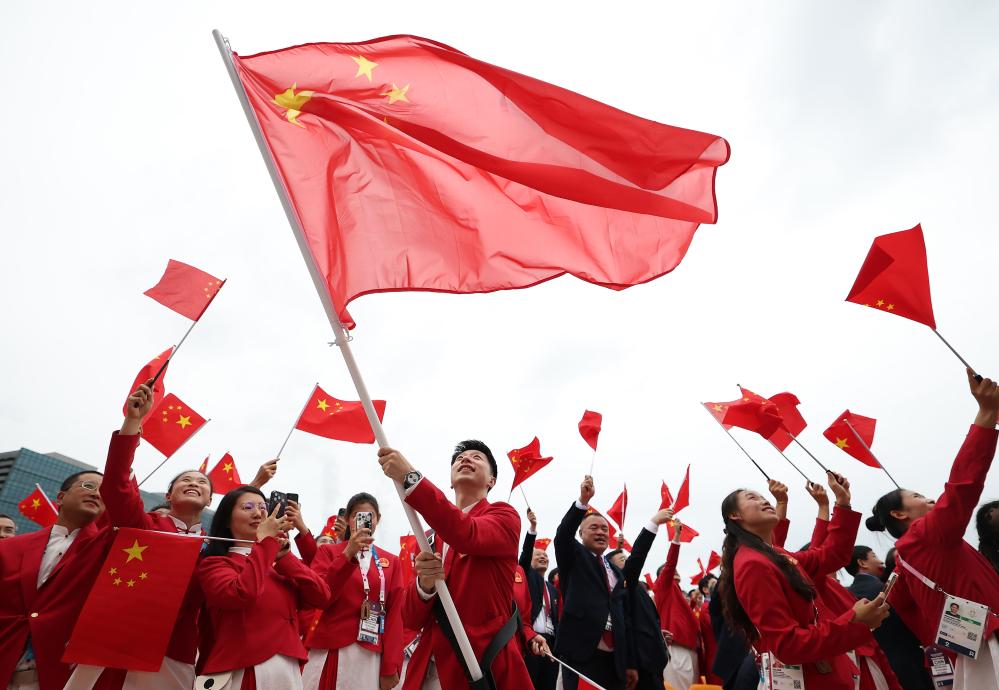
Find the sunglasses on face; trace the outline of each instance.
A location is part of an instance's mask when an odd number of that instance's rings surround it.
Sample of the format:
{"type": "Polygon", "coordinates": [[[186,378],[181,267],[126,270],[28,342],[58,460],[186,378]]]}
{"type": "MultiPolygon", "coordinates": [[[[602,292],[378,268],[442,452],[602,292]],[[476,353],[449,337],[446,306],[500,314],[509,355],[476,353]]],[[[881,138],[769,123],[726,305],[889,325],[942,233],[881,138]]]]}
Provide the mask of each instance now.
{"type": "Polygon", "coordinates": [[[243,510],[248,512],[258,510],[267,511],[267,505],[261,502],[247,501],[239,504],[239,508],[243,510]]]}

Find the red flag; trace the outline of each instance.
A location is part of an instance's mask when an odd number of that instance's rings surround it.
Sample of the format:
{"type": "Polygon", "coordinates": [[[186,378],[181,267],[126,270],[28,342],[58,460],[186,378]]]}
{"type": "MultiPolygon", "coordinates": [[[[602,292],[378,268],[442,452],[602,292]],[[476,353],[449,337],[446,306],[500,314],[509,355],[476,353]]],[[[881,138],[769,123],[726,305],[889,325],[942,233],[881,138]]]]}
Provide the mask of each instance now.
{"type": "Polygon", "coordinates": [[[689,505],[689,483],[690,465],[688,465],[683,482],[679,490],[675,501],[672,506],[674,515],[680,512],[681,510],[689,505]]]}
{"type": "MultiPolygon", "coordinates": [[[[317,386],[294,428],[327,438],[349,442],[370,444],[375,442],[374,433],[369,423],[361,402],[337,400],[317,386]]],[[[382,399],[373,401],[379,420],[383,420],[386,404],[382,399]]]]}
{"type": "Polygon", "coordinates": [[[713,550],[710,553],[708,561],[707,569],[708,573],[718,567],[721,563],[721,556],[713,550]]]}
{"type": "Polygon", "coordinates": [[[727,426],[735,426],[759,433],[763,438],[768,438],[781,427],[782,421],[778,405],[744,388],[740,387],[743,396],[740,400],[726,403],[722,423],[727,426]]]}
{"type": "Polygon", "coordinates": [[[583,677],[578,677],[577,690],[605,690],[605,689],[590,682],[583,677]]]}
{"type": "Polygon", "coordinates": [[[652,591],[654,588],[654,582],[652,577],[650,573],[645,573],[644,578],[649,590],[652,591]]]}
{"type": "Polygon", "coordinates": [[[716,420],[726,428],[731,428],[732,424],[725,424],[724,419],[729,405],[736,403],[740,401],[733,401],[731,402],[706,402],[701,404],[716,418],[716,420]]]}
{"type": "Polygon", "coordinates": [[[320,536],[327,536],[336,538],[335,523],[338,515],[329,516],[323,529],[321,532],[320,536]]]}
{"type": "Polygon", "coordinates": [[[547,548],[551,542],[551,538],[536,538],[534,548],[542,550],[547,550],[547,548]]]}
{"type": "Polygon", "coordinates": [[[882,467],[870,451],[863,446],[865,442],[869,449],[873,443],[876,423],[876,419],[859,415],[846,410],[823,432],[824,436],[842,450],[859,461],[871,467],[878,468],[882,467]],[[863,442],[862,444],[857,437],[858,433],[863,442]],[[851,425],[856,434],[851,429],[851,425]]]}
{"type": "Polygon", "coordinates": [[[213,493],[223,495],[236,488],[243,486],[233,458],[227,451],[207,475],[212,484],[213,493]]]}
{"type": "Polygon", "coordinates": [[[80,614],[63,657],[64,662],[151,672],[159,670],[203,542],[196,538],[132,528],[120,528],[115,540],[80,614]]]}
{"type": "Polygon", "coordinates": [[[206,420],[172,393],[168,393],[149,414],[143,426],[142,437],[154,447],[168,457],[172,455],[205,424],[206,420]]]}
{"type": "Polygon", "coordinates": [[[37,483],[35,489],[24,499],[18,505],[18,509],[23,516],[45,528],[51,527],[56,522],[58,515],[58,511],[48,498],[37,483]]]}
{"type": "Polygon", "coordinates": [[[602,424],[602,414],[586,410],[578,425],[579,432],[588,445],[595,451],[597,450],[598,440],[602,424]]]}
{"type": "MultiPolygon", "coordinates": [[[[696,537],[700,534],[690,526],[684,523],[680,538],[680,543],[689,543],[696,537]]],[[[673,526],[673,521],[667,521],[666,523],[668,537],[671,542],[673,540],[675,533],[675,529],[673,526]]]]}
{"type": "Polygon", "coordinates": [[[620,548],[625,551],[631,553],[633,549],[632,545],[628,541],[627,539],[622,539],[620,548]]]}
{"type": "Polygon", "coordinates": [[[925,245],[921,226],[917,225],[911,229],[884,235],[875,238],[846,301],[855,303],[892,313],[918,322],[935,329],[935,321],[932,306],[925,245]]]}
{"type": "Polygon", "coordinates": [[[659,510],[670,508],[674,502],[672,495],[664,480],[661,487],[661,502],[659,510]]]}
{"type": "Polygon", "coordinates": [[[405,585],[409,585],[416,579],[415,564],[415,556],[419,551],[419,547],[416,539],[414,535],[406,535],[400,537],[400,547],[399,558],[402,571],[403,581],[405,585]]]}
{"type": "Polygon", "coordinates": [[[769,400],[775,404],[782,419],[782,426],[773,432],[768,439],[781,451],[785,450],[790,444],[793,438],[798,436],[808,425],[797,409],[800,402],[798,398],[791,393],[785,392],[771,396],[769,400]]]}
{"type": "Polygon", "coordinates": [[[717,136],[655,123],[532,78],[481,62],[438,42],[411,36],[395,36],[351,44],[309,44],[245,57],[234,56],[236,68],[319,267],[342,323],[351,323],[345,308],[353,298],[374,292],[409,290],[469,293],[528,287],[566,273],[615,290],[645,282],[671,271],[681,262],[698,224],[715,222],[714,174],[729,157],[728,142],[717,136]]]}
{"type": "Polygon", "coordinates": [[[206,457],[203,461],[199,467],[198,471],[203,474],[207,475],[208,463],[210,455],[206,457]]]}
{"type": "Polygon", "coordinates": [[[528,478],[551,462],[554,458],[541,456],[539,439],[535,437],[527,446],[509,451],[508,455],[514,470],[514,476],[511,491],[528,478]]]}
{"type": "Polygon", "coordinates": [[[192,266],[170,259],[163,275],[158,283],[143,293],[163,305],[196,322],[211,303],[225,281],[217,278],[192,266]]]}
{"type": "Polygon", "coordinates": [[[625,485],[623,490],[612,506],[607,512],[607,516],[614,520],[620,529],[624,530],[624,523],[628,501],[627,487],[625,485]]]}
{"type": "MultiPolygon", "coordinates": [[[[162,352],[141,368],[132,385],[126,398],[138,389],[141,384],[144,384],[156,374],[168,359],[174,347],[170,347],[166,351],[162,352]]],[[[163,372],[154,383],[153,388],[153,408],[162,400],[165,390],[165,383],[166,367],[163,372]]],[[[127,400],[123,407],[123,415],[127,415],[127,400]]]]}
{"type": "Polygon", "coordinates": [[[706,575],[707,575],[707,571],[704,566],[700,558],[698,558],[697,561],[700,571],[696,574],[691,577],[691,584],[697,585],[700,580],[706,575]]]}

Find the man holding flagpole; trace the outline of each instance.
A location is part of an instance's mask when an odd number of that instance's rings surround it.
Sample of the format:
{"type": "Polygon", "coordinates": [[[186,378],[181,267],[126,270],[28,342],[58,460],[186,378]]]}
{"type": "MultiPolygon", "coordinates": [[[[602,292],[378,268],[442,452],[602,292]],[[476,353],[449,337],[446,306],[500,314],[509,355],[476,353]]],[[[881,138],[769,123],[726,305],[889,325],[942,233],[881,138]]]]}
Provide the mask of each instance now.
{"type": "MultiPolygon", "coordinates": [[[[421,514],[436,534],[436,553],[422,552],[415,558],[416,582],[407,590],[403,605],[403,623],[408,630],[422,630],[421,639],[409,662],[403,690],[456,690],[469,687],[469,679],[450,626],[435,593],[436,581],[446,581],[484,675],[496,690],[532,687],[515,635],[522,622],[513,604],[514,572],[517,566],[520,519],[515,509],[505,503],[489,503],[487,495],[497,482],[497,465],[489,448],[483,442],[471,440],[458,443],[452,456],[450,478],[455,495],[454,504],[401,454],[392,448],[382,447],[377,454],[384,473],[404,486],[406,502],[421,514]]],[[[531,651],[539,655],[549,651],[542,635],[531,640],[531,651]]]]}

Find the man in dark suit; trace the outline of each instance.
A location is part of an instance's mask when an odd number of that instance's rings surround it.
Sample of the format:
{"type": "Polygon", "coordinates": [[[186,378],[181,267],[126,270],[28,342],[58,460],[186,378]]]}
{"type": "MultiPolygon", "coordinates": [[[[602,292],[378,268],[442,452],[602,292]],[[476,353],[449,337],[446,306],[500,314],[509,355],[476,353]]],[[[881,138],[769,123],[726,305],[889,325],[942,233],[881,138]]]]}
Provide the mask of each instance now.
{"type": "MultiPolygon", "coordinates": [[[[930,690],[935,686],[925,668],[924,653],[916,637],[905,625],[894,610],[891,610],[888,617],[874,633],[875,638],[885,654],[902,687],[906,690],[930,690]]],[[[873,599],[883,590],[884,582],[880,579],[884,572],[884,564],[869,546],[857,545],[854,549],[851,562],[846,566],[847,572],[854,577],[854,582],[847,588],[855,597],[873,599]]]]}
{"type": "MultiPolygon", "coordinates": [[[[546,581],[545,576],[549,563],[548,555],[545,549],[535,548],[537,533],[536,515],[528,508],[529,529],[525,537],[519,563],[525,572],[531,604],[530,611],[530,620],[534,631],[544,636],[549,648],[554,649],[558,632],[559,610],[558,594],[553,584],[546,581]]],[[[531,654],[527,654],[525,659],[535,690],[555,690],[559,666],[549,659],[531,654]]]]}
{"type": "MultiPolygon", "coordinates": [[[[625,573],[607,561],[604,554],[608,546],[609,534],[608,523],[601,515],[589,511],[589,503],[594,494],[593,480],[588,474],[581,483],[579,499],[573,503],[559,525],[554,541],[564,608],[556,641],[556,655],[583,674],[608,690],[621,690],[634,687],[638,679],[627,626],[625,604],[625,573]],[[582,542],[576,540],[577,530],[582,542]]],[[[563,668],[561,673],[563,690],[577,690],[578,679],[575,674],[563,668]]]]}
{"type": "Polygon", "coordinates": [[[723,690],[756,690],[759,678],[754,655],[750,650],[750,645],[743,634],[730,628],[723,618],[721,598],[712,596],[708,606],[712,627],[716,640],[715,655],[711,671],[723,680],[723,690]]]}

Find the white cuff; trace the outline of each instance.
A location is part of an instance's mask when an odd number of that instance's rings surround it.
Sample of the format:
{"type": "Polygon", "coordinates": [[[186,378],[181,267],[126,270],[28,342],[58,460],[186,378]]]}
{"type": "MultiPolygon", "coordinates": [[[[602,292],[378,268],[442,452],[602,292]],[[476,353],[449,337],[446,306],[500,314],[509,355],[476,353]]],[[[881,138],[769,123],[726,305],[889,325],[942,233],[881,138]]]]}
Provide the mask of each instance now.
{"type": "Polygon", "coordinates": [[[590,506],[582,504],[578,499],[574,502],[576,508],[582,510],[588,510],[590,506]]]}
{"type": "Polygon", "coordinates": [[[418,578],[415,582],[416,587],[419,597],[424,601],[428,601],[432,599],[436,596],[436,590],[429,593],[425,592],[419,583],[418,578]]]}
{"type": "Polygon", "coordinates": [[[404,496],[408,497],[415,489],[424,479],[422,475],[421,477],[415,484],[404,491],[404,496]]]}
{"type": "Polygon", "coordinates": [[[655,523],[650,521],[645,527],[646,530],[654,534],[658,534],[659,525],[655,523]]]}
{"type": "Polygon", "coordinates": [[[527,534],[531,535],[536,536],[537,534],[536,530],[533,530],[529,528],[527,532],[527,534]]]}

